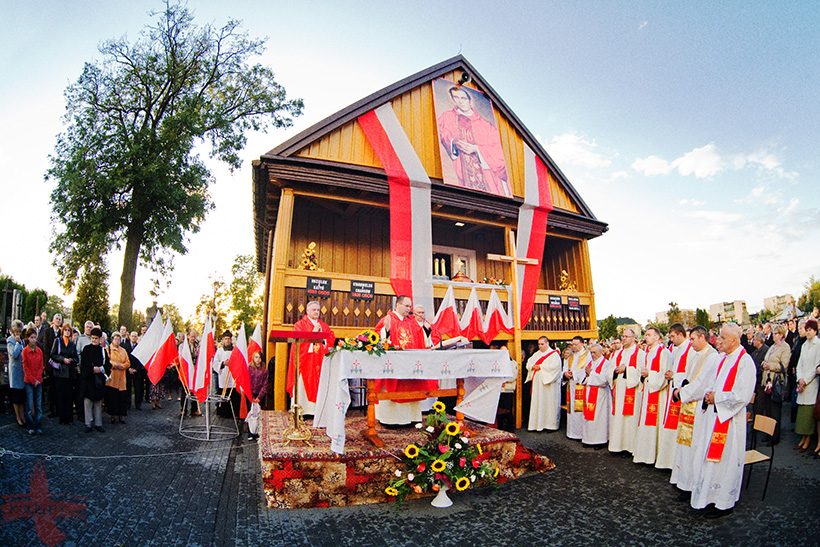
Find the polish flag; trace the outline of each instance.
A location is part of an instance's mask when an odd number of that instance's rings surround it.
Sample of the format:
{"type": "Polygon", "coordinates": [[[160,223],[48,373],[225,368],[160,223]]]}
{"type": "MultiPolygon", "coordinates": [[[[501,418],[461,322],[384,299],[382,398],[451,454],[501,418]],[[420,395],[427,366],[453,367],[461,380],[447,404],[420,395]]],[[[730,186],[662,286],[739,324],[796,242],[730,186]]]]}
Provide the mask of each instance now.
{"type": "Polygon", "coordinates": [[[499,332],[513,333],[513,326],[508,314],[504,310],[503,305],[495,290],[493,288],[488,304],[487,311],[485,315],[481,337],[485,344],[489,345],[499,332]]]}
{"type": "Polygon", "coordinates": [[[209,315],[205,322],[199,348],[194,377],[194,385],[193,390],[196,395],[199,402],[201,403],[206,401],[210,384],[211,372],[211,362],[215,353],[215,347],[213,335],[213,326],[209,315]]]}
{"type": "Polygon", "coordinates": [[[156,351],[162,342],[162,336],[164,327],[161,315],[157,313],[148,329],[133,351],[131,355],[138,360],[146,369],[156,351]]]}
{"type": "Polygon", "coordinates": [[[473,288],[460,321],[460,326],[463,336],[470,340],[480,335],[483,330],[483,326],[482,315],[477,293],[475,288],[473,288]]]}
{"type": "Polygon", "coordinates": [[[163,334],[162,342],[147,366],[148,377],[152,384],[156,385],[162,378],[168,366],[179,356],[172,324],[170,318],[165,326],[163,334]]]}
{"type": "Polygon", "coordinates": [[[253,333],[252,334],[248,343],[248,348],[247,353],[248,360],[249,365],[256,351],[262,353],[264,361],[264,353],[262,347],[261,325],[257,324],[253,333]]]}
{"type": "Polygon", "coordinates": [[[236,338],[236,342],[230,356],[228,365],[230,373],[233,377],[239,393],[247,397],[248,401],[252,400],[250,377],[248,369],[248,349],[246,336],[243,322],[236,338]]]}
{"type": "Polygon", "coordinates": [[[179,371],[181,379],[190,392],[193,388],[193,382],[195,375],[194,363],[187,339],[182,342],[182,348],[179,354],[179,371]]]}
{"type": "Polygon", "coordinates": [[[459,324],[459,318],[456,309],[453,287],[449,286],[432,323],[435,332],[437,332],[441,335],[446,335],[453,339],[461,335],[461,328],[459,324]]]}

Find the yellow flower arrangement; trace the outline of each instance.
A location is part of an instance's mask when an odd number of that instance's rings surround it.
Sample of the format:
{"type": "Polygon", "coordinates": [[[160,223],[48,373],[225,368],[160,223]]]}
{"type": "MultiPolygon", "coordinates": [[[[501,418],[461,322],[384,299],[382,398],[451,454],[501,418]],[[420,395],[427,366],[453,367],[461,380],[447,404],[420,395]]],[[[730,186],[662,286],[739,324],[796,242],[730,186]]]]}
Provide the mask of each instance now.
{"type": "Polygon", "coordinates": [[[465,477],[461,477],[456,481],[455,486],[458,491],[462,491],[467,489],[470,486],[471,482],[469,478],[465,477]]]}
{"type": "Polygon", "coordinates": [[[416,458],[419,454],[419,450],[417,446],[413,444],[411,444],[406,447],[404,452],[407,457],[411,459],[416,458]]]}
{"type": "Polygon", "coordinates": [[[371,331],[368,336],[368,340],[372,346],[379,342],[379,335],[376,333],[371,331]]]}
{"type": "Polygon", "coordinates": [[[366,352],[371,355],[383,355],[388,349],[397,349],[392,347],[375,332],[371,330],[366,330],[355,336],[341,340],[338,344],[331,349],[329,353],[334,353],[341,350],[356,351],[361,351],[366,352]]]}
{"type": "Polygon", "coordinates": [[[398,496],[399,492],[395,488],[391,487],[387,487],[385,490],[386,494],[390,496],[394,497],[398,496]]]}
{"type": "Polygon", "coordinates": [[[446,463],[442,460],[441,459],[437,459],[432,463],[431,468],[434,472],[440,472],[444,471],[446,467],[446,463]]]}
{"type": "Polygon", "coordinates": [[[438,401],[434,403],[433,408],[436,412],[444,412],[446,408],[444,404],[442,402],[438,401]]]}
{"type": "Polygon", "coordinates": [[[461,429],[458,423],[452,422],[445,427],[445,430],[448,435],[453,436],[458,435],[461,429]]]}

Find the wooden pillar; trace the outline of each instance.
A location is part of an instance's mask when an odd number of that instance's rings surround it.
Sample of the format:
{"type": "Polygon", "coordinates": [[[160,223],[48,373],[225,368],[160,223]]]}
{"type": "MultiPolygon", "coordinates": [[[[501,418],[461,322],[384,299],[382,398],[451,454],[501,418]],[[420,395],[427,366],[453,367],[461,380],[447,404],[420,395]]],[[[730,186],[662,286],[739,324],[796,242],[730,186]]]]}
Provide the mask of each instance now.
{"type": "MultiPolygon", "coordinates": [[[[518,370],[516,385],[515,412],[516,428],[521,428],[523,423],[522,416],[522,400],[523,380],[521,371],[522,355],[522,340],[520,319],[519,306],[513,305],[517,298],[517,266],[514,261],[512,264],[513,271],[511,278],[513,296],[512,301],[507,307],[512,309],[514,328],[513,346],[510,352],[511,357],[516,363],[518,370]]],[[[511,228],[505,227],[505,241],[506,255],[515,256],[514,240],[511,228]]]]}
{"type": "Polygon", "coordinates": [[[589,330],[597,330],[597,319],[595,305],[595,296],[591,272],[591,264],[588,245],[588,240],[584,239],[582,247],[583,251],[583,266],[588,284],[586,288],[590,295],[589,318],[589,330]]]}
{"type": "MultiPolygon", "coordinates": [[[[266,312],[268,319],[268,330],[282,327],[284,316],[284,306],[285,290],[284,281],[291,236],[294,204],[294,196],[292,188],[282,188],[273,240],[272,272],[269,289],[270,293],[269,306],[266,312]]],[[[275,355],[274,383],[274,410],[286,410],[286,383],[288,360],[287,343],[267,343],[268,355],[275,355]]]]}

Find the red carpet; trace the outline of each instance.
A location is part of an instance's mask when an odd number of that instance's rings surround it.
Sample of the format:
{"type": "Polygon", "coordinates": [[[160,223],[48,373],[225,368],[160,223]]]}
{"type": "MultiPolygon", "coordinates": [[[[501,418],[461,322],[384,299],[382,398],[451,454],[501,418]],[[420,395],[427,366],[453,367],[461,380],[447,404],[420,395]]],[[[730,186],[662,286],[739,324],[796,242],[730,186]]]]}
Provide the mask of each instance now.
{"type": "MultiPolygon", "coordinates": [[[[377,449],[362,436],[366,428],[366,417],[350,412],[346,421],[346,436],[345,453],[340,455],[330,451],[330,440],[321,429],[311,428],[313,433],[312,448],[299,441],[293,441],[286,447],[280,433],[289,425],[290,414],[283,411],[263,411],[260,416],[259,449],[264,487],[269,507],[288,508],[304,508],[353,505],[386,502],[390,501],[384,491],[394,471],[405,466],[397,457],[410,442],[423,443],[425,436],[414,428],[391,430],[377,428],[379,435],[385,442],[385,449],[377,449]]],[[[487,461],[500,469],[499,482],[514,479],[529,471],[542,472],[553,468],[554,464],[548,459],[523,446],[514,434],[491,428],[472,422],[466,422],[473,433],[472,441],[480,443],[484,451],[493,454],[487,461]]],[[[430,492],[412,497],[431,496],[430,492]]],[[[307,420],[306,425],[311,426],[313,421],[307,420]]]]}

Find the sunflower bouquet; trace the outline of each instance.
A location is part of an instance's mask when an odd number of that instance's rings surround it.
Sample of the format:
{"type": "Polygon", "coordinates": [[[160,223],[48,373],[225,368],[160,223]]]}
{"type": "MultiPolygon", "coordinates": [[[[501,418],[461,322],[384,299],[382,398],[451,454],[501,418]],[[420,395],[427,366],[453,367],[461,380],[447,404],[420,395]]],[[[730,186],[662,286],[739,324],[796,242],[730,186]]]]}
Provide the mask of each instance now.
{"type": "Polygon", "coordinates": [[[407,495],[439,490],[443,487],[463,491],[469,488],[479,480],[495,484],[499,469],[490,465],[486,461],[490,454],[484,451],[480,444],[471,444],[469,431],[465,431],[461,422],[451,421],[445,413],[444,403],[436,402],[431,413],[427,417],[425,421],[416,425],[425,435],[427,439],[424,443],[407,445],[400,459],[405,465],[405,470],[397,469],[394,473],[395,477],[385,489],[385,493],[401,505],[407,495]]]}
{"type": "Polygon", "coordinates": [[[371,355],[382,355],[389,349],[399,349],[391,346],[387,340],[383,340],[376,331],[366,330],[355,336],[350,338],[339,339],[335,347],[328,353],[334,353],[339,350],[358,351],[364,351],[371,355]]]}

